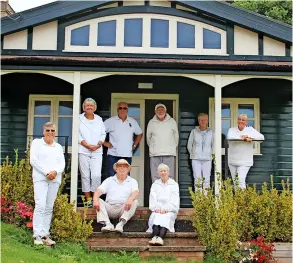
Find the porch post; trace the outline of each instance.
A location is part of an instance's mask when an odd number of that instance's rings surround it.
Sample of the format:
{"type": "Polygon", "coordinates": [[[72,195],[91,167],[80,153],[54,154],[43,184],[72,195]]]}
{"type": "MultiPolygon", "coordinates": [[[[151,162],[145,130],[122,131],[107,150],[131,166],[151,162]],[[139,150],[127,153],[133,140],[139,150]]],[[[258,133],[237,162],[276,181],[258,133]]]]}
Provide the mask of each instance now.
{"type": "MultiPolygon", "coordinates": [[[[70,196],[70,202],[76,201],[77,199],[78,174],[78,144],[79,128],[79,124],[80,102],[80,72],[74,72],[74,80],[73,101],[73,108],[72,129],[72,146],[71,167],[71,175],[70,196]]],[[[75,208],[77,204],[75,202],[75,208]]]]}
{"type": "Polygon", "coordinates": [[[222,152],[221,139],[222,130],[221,125],[221,111],[222,107],[221,105],[222,95],[221,91],[222,87],[222,76],[220,75],[215,75],[215,146],[214,144],[215,152],[215,159],[216,163],[215,170],[215,194],[218,196],[221,185],[219,184],[218,175],[217,173],[222,173],[222,155],[221,150],[222,152]]]}

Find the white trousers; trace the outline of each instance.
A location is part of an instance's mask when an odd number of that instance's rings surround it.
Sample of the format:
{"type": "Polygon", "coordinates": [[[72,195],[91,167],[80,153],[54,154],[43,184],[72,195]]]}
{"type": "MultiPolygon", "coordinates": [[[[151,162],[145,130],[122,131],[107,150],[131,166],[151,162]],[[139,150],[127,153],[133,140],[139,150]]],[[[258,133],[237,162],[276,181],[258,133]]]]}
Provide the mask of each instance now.
{"type": "Polygon", "coordinates": [[[85,192],[95,192],[98,187],[101,183],[101,178],[102,158],[102,154],[89,155],[81,154],[80,152],[79,157],[79,167],[81,175],[82,183],[82,191],[85,192]]]}
{"type": "Polygon", "coordinates": [[[34,237],[39,236],[41,237],[49,235],[49,231],[50,227],[54,203],[57,196],[58,191],[59,187],[59,183],[46,180],[48,181],[39,181],[34,183],[34,194],[35,206],[33,218],[33,229],[34,237]]]}
{"type": "Polygon", "coordinates": [[[99,199],[100,203],[100,210],[97,214],[97,222],[103,222],[107,223],[110,222],[110,219],[117,219],[117,218],[126,220],[124,221],[126,222],[130,220],[130,219],[134,214],[138,205],[138,201],[136,200],[135,200],[130,208],[131,209],[127,211],[123,208],[125,204],[114,204],[112,205],[108,203],[101,199],[99,199]]]}
{"type": "Polygon", "coordinates": [[[211,173],[212,161],[206,161],[196,160],[192,160],[193,177],[194,177],[195,190],[197,190],[201,187],[196,186],[199,184],[201,185],[203,181],[203,189],[210,188],[210,179],[211,173]]]}
{"type": "Polygon", "coordinates": [[[229,168],[235,188],[236,186],[242,189],[246,189],[246,177],[250,168],[250,166],[237,166],[229,164],[229,168]],[[236,174],[238,174],[238,180],[236,180],[236,174]]]}

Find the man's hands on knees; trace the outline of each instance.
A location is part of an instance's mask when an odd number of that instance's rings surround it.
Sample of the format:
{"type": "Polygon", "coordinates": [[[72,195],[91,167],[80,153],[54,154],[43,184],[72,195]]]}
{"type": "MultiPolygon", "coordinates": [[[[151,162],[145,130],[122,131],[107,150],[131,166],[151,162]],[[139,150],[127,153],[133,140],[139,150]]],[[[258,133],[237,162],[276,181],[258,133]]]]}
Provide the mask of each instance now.
{"type": "Polygon", "coordinates": [[[133,200],[132,199],[128,199],[125,204],[124,207],[125,210],[128,211],[129,211],[133,203],[133,200]]]}
{"type": "Polygon", "coordinates": [[[94,201],[93,208],[94,208],[98,211],[100,211],[100,203],[99,199],[98,199],[94,201]]]}

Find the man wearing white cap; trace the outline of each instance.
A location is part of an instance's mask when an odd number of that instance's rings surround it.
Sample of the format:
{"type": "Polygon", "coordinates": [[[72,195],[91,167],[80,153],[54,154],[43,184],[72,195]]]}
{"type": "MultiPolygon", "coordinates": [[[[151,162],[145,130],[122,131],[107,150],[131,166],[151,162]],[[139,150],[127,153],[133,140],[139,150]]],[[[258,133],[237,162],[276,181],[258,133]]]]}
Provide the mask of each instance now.
{"type": "Polygon", "coordinates": [[[175,163],[176,149],[178,145],[178,139],[179,139],[177,123],[167,112],[166,106],[160,103],[155,106],[155,115],[149,122],[147,128],[147,143],[149,147],[150,161],[150,166],[151,172],[152,182],[159,178],[157,171],[159,164],[163,163],[167,165],[170,169],[169,176],[173,179],[175,179],[175,163]]]}
{"type": "Polygon", "coordinates": [[[124,159],[120,159],[115,163],[113,167],[116,173],[114,176],[108,178],[99,186],[94,195],[94,207],[97,211],[97,222],[105,225],[101,229],[102,232],[107,232],[114,231],[122,233],[124,226],[134,214],[138,204],[137,198],[139,195],[138,184],[136,180],[132,178],[128,175],[131,169],[130,164],[124,159]],[[114,227],[110,220],[111,219],[116,219],[119,218],[119,222],[114,229],[114,227]],[[104,201],[99,197],[104,194],[106,194],[106,201],[104,201]]]}

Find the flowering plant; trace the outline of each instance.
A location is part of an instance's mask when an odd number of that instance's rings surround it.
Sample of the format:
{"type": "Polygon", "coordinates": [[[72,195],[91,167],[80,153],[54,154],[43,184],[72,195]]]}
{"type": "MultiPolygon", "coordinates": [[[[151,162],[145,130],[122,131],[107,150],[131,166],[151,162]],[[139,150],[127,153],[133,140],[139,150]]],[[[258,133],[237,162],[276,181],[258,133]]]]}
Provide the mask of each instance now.
{"type": "Polygon", "coordinates": [[[24,225],[29,228],[32,228],[33,224],[32,225],[33,215],[33,207],[31,206],[26,205],[24,202],[18,201],[17,202],[13,204],[13,203],[7,200],[2,196],[1,199],[1,219],[6,222],[11,223],[13,223],[19,226],[24,225]]]}
{"type": "Polygon", "coordinates": [[[237,256],[241,263],[252,262],[263,263],[267,263],[274,259],[272,255],[275,250],[274,245],[272,242],[266,242],[263,236],[258,236],[255,240],[251,240],[247,243],[243,243],[239,241],[237,243],[237,247],[241,254],[237,256]]]}

